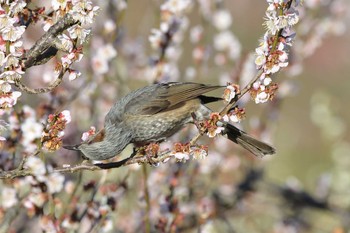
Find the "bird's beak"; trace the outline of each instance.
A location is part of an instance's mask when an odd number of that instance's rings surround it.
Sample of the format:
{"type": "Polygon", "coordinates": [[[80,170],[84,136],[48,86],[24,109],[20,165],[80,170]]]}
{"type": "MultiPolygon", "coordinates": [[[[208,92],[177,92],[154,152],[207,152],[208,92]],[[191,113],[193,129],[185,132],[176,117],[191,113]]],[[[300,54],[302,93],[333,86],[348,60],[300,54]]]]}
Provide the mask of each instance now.
{"type": "Polygon", "coordinates": [[[68,150],[70,150],[79,151],[79,150],[78,146],[80,145],[63,145],[62,147],[68,150]]]}

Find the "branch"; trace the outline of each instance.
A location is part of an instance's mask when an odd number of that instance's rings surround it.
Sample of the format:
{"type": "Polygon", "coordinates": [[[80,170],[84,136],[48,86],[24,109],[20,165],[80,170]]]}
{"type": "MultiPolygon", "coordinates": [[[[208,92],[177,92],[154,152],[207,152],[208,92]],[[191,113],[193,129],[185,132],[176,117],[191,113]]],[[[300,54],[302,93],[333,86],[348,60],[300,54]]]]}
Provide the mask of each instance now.
{"type": "Polygon", "coordinates": [[[78,21],[74,19],[70,14],[67,14],[49,29],[35,44],[25,55],[24,58],[25,62],[24,63],[24,68],[27,69],[33,66],[43,64],[56,55],[58,49],[55,45],[55,41],[58,35],[68,28],[78,23],[78,21]]]}
{"type": "Polygon", "coordinates": [[[240,93],[236,95],[236,97],[232,99],[230,103],[225,106],[220,112],[220,115],[223,116],[227,114],[243,95],[245,95],[251,88],[254,83],[259,79],[263,72],[261,69],[256,75],[244,88],[240,93]]]}
{"type": "Polygon", "coordinates": [[[14,81],[14,82],[17,88],[18,88],[22,91],[24,91],[30,94],[35,94],[51,92],[52,90],[61,84],[64,75],[67,70],[68,69],[62,69],[60,72],[59,76],[47,87],[39,88],[35,88],[35,89],[28,87],[19,80],[21,79],[17,78],[14,81]]]}
{"type": "MultiPolygon", "coordinates": [[[[134,157],[131,156],[127,158],[120,161],[108,163],[99,163],[95,164],[87,163],[84,161],[81,163],[71,167],[61,167],[53,169],[50,173],[56,173],[54,172],[63,173],[71,173],[83,170],[95,171],[96,170],[102,170],[121,167],[126,166],[133,164],[143,164],[150,163],[150,159],[148,155],[144,155],[140,156],[134,157]]],[[[9,171],[0,171],[0,179],[12,179],[20,177],[29,176],[35,176],[35,172],[29,169],[17,169],[19,168],[9,171]]],[[[164,162],[173,157],[170,150],[166,150],[159,153],[156,157],[152,157],[151,160],[152,163],[159,163],[164,162]]]]}

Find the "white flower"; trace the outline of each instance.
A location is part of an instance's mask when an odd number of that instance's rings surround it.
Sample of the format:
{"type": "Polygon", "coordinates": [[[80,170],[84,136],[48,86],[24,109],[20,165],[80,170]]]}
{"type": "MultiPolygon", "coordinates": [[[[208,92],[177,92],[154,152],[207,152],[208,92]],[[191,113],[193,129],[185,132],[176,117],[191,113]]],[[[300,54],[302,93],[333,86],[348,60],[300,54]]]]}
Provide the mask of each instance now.
{"type": "Polygon", "coordinates": [[[4,79],[8,82],[10,83],[14,83],[15,78],[16,79],[20,79],[21,78],[21,74],[25,73],[24,72],[19,70],[13,71],[15,70],[8,70],[10,71],[6,71],[0,74],[0,79],[4,79]]]}
{"type": "Polygon", "coordinates": [[[206,158],[208,154],[206,150],[198,148],[197,148],[192,151],[191,152],[192,155],[194,159],[200,160],[206,158]]]}
{"type": "Polygon", "coordinates": [[[234,97],[235,99],[236,94],[236,90],[235,87],[231,86],[233,85],[228,85],[224,91],[223,97],[226,102],[230,102],[234,97]]]}
{"type": "Polygon", "coordinates": [[[46,172],[45,164],[44,164],[42,160],[37,157],[33,156],[29,156],[25,164],[25,167],[31,170],[35,176],[41,176],[45,174],[46,172]]]}
{"type": "Polygon", "coordinates": [[[240,54],[241,50],[241,46],[238,40],[231,31],[223,31],[215,36],[214,39],[214,48],[218,51],[224,51],[228,52],[229,58],[233,60],[238,58],[240,54]]]}
{"type": "Polygon", "coordinates": [[[87,36],[90,34],[91,30],[87,29],[85,29],[79,25],[77,24],[67,29],[69,33],[71,38],[74,39],[78,38],[80,44],[84,42],[85,42],[87,36]]]}
{"type": "Polygon", "coordinates": [[[101,232],[105,233],[106,232],[110,232],[114,229],[113,226],[113,221],[110,219],[106,219],[102,222],[101,231],[101,232]]]}
{"type": "Polygon", "coordinates": [[[151,43],[152,48],[157,49],[160,47],[164,39],[164,35],[162,31],[158,29],[151,29],[151,34],[148,39],[149,39],[150,45],[151,43]]]}
{"type": "Polygon", "coordinates": [[[192,43],[198,43],[201,38],[202,38],[203,32],[203,27],[200,25],[193,27],[190,31],[190,39],[192,43]]]}
{"type": "Polygon", "coordinates": [[[92,59],[91,64],[92,62],[92,67],[95,73],[98,74],[103,74],[107,73],[109,68],[108,61],[102,57],[94,56],[92,59]]]}
{"type": "Polygon", "coordinates": [[[25,6],[26,6],[26,2],[25,2],[22,0],[16,0],[18,1],[13,1],[10,6],[10,9],[11,13],[15,14],[22,11],[25,6]]]}
{"type": "Polygon", "coordinates": [[[218,133],[219,134],[223,131],[224,131],[225,128],[223,127],[217,127],[213,130],[208,130],[207,135],[209,135],[207,136],[211,138],[215,137],[218,133]]]}
{"type": "Polygon", "coordinates": [[[34,140],[41,137],[43,129],[43,125],[42,124],[35,121],[35,119],[31,118],[27,118],[21,126],[21,130],[23,134],[23,145],[26,146],[29,144],[33,143],[34,140]]]}
{"type": "Polygon", "coordinates": [[[63,183],[65,179],[64,176],[59,173],[55,172],[56,173],[51,173],[47,178],[45,182],[48,188],[49,193],[53,194],[54,193],[60,192],[63,188],[63,183]]]}
{"type": "Polygon", "coordinates": [[[12,89],[10,84],[9,83],[2,80],[0,80],[0,91],[1,91],[5,93],[9,93],[11,90],[12,89]]]}
{"type": "Polygon", "coordinates": [[[264,78],[263,83],[266,87],[267,86],[272,82],[272,79],[269,77],[265,77],[267,78],[264,78]]]}
{"type": "Polygon", "coordinates": [[[65,110],[60,113],[62,114],[64,119],[66,120],[66,124],[70,123],[71,122],[71,118],[70,111],[69,110],[65,110]]]}
{"type": "Polygon", "coordinates": [[[76,20],[80,21],[83,25],[86,24],[92,24],[94,16],[95,16],[97,11],[100,8],[97,6],[92,7],[92,2],[88,0],[80,1],[82,0],[74,0],[72,1],[73,7],[71,11],[73,14],[73,18],[76,20]]]}
{"type": "Polygon", "coordinates": [[[83,133],[81,138],[83,142],[84,141],[87,141],[90,137],[90,136],[95,134],[96,132],[96,128],[93,126],[91,126],[89,131],[83,133]]]}
{"type": "MultiPolygon", "coordinates": [[[[116,29],[116,25],[114,20],[109,20],[111,19],[107,20],[106,20],[104,24],[104,29],[107,33],[111,33],[112,32],[116,29]]],[[[119,0],[118,2],[120,2],[119,0]]]]}
{"type": "Polygon", "coordinates": [[[259,67],[265,64],[266,63],[266,59],[265,55],[258,55],[255,60],[255,64],[259,67]]]}
{"type": "Polygon", "coordinates": [[[231,114],[230,116],[227,115],[223,116],[223,120],[226,122],[230,122],[229,121],[236,123],[239,123],[241,119],[235,114],[231,114]]]}
{"type": "Polygon", "coordinates": [[[9,41],[13,42],[19,39],[25,31],[25,26],[21,26],[13,27],[15,26],[11,26],[4,28],[2,31],[2,36],[5,41],[9,41]]]}
{"type": "Polygon", "coordinates": [[[97,52],[98,56],[101,58],[103,57],[108,60],[112,60],[111,59],[116,57],[117,56],[117,52],[114,48],[112,44],[108,44],[100,48],[97,52]]]}
{"type": "Polygon", "coordinates": [[[269,97],[269,94],[264,91],[263,91],[258,94],[257,95],[255,99],[255,103],[257,104],[259,103],[263,103],[267,101],[268,101],[269,97]]]}
{"type": "Polygon", "coordinates": [[[230,12],[226,10],[220,10],[216,12],[213,17],[213,25],[219,30],[225,30],[229,28],[231,26],[232,22],[232,18],[230,12]]]}
{"type": "Polygon", "coordinates": [[[57,35],[59,36],[57,37],[60,42],[59,45],[59,49],[66,52],[71,52],[73,49],[73,44],[72,40],[68,36],[64,34],[59,34],[61,35],[57,35]]]}
{"type": "Polygon", "coordinates": [[[61,8],[61,9],[65,9],[67,5],[68,1],[69,0],[52,0],[51,3],[54,10],[56,11],[61,8]]]}
{"type": "Polygon", "coordinates": [[[15,189],[6,187],[3,187],[2,190],[2,207],[5,209],[7,209],[16,205],[18,202],[16,191],[15,189]]]}
{"type": "Polygon", "coordinates": [[[214,37],[214,46],[216,50],[220,51],[224,51],[229,49],[234,40],[236,40],[235,36],[233,35],[231,31],[224,31],[222,32],[221,32],[214,37]]]}
{"type": "Polygon", "coordinates": [[[76,79],[76,78],[81,76],[81,72],[74,70],[70,70],[69,73],[69,77],[68,77],[70,82],[71,81],[72,81],[76,79]]]}
{"type": "Polygon", "coordinates": [[[4,66],[3,65],[7,60],[7,59],[4,52],[0,51],[0,66],[4,66]]]}
{"type": "Polygon", "coordinates": [[[168,0],[161,6],[161,10],[164,11],[168,11],[176,15],[182,15],[186,10],[187,9],[191,6],[191,0],[168,0]]]}
{"type": "Polygon", "coordinates": [[[43,232],[52,233],[57,233],[59,232],[55,224],[52,219],[45,215],[41,217],[40,217],[39,221],[39,225],[43,232]]]}
{"type": "Polygon", "coordinates": [[[14,92],[4,94],[0,94],[0,108],[10,108],[14,106],[17,102],[17,99],[21,96],[21,92],[16,91],[14,92]]]}
{"type": "Polygon", "coordinates": [[[127,8],[127,4],[126,0],[119,0],[117,1],[113,1],[114,5],[115,3],[118,10],[119,11],[125,10],[127,8]]]}
{"type": "Polygon", "coordinates": [[[6,14],[0,14],[0,30],[5,29],[3,28],[8,28],[12,26],[13,26],[13,24],[17,21],[13,18],[11,18],[6,14]]]}
{"type": "Polygon", "coordinates": [[[189,160],[189,154],[187,153],[180,152],[176,152],[174,155],[174,156],[177,160],[184,161],[189,160]]]}

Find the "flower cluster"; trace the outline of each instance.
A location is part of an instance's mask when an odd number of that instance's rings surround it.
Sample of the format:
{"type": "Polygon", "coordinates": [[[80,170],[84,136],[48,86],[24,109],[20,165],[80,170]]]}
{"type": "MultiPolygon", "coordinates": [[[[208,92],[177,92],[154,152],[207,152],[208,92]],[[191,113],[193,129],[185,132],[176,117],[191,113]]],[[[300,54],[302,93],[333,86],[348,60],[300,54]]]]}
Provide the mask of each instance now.
{"type": "Polygon", "coordinates": [[[214,56],[215,63],[218,65],[222,65],[226,64],[229,60],[233,61],[237,60],[240,56],[241,50],[241,45],[239,41],[230,29],[232,22],[232,16],[228,10],[220,8],[213,12],[212,21],[213,26],[220,32],[214,36],[213,46],[218,53],[214,56]]]}
{"type": "Polygon", "coordinates": [[[109,64],[108,66],[109,61],[116,57],[117,56],[117,52],[114,48],[112,44],[107,44],[107,45],[100,47],[92,58],[91,64],[92,62],[92,67],[95,73],[99,75],[106,74],[109,70],[109,64]]]}
{"type": "Polygon", "coordinates": [[[259,80],[258,80],[253,84],[251,89],[250,90],[251,97],[255,100],[255,103],[263,103],[273,98],[278,88],[278,86],[276,83],[272,83],[272,79],[268,76],[265,76],[264,74],[260,76],[259,80]]]}
{"type": "Polygon", "coordinates": [[[240,94],[240,90],[239,85],[230,83],[227,83],[226,89],[224,91],[222,98],[223,98],[225,102],[230,103],[232,99],[236,97],[237,94],[240,94]]]}
{"type": "Polygon", "coordinates": [[[235,107],[234,109],[229,112],[225,115],[223,116],[223,120],[227,122],[231,121],[231,122],[235,123],[239,123],[241,120],[245,118],[245,110],[241,108],[235,107]]]}
{"type": "MultiPolygon", "coordinates": [[[[37,157],[33,156],[29,156],[24,166],[27,169],[31,170],[35,176],[31,177],[27,177],[23,180],[18,181],[23,184],[18,184],[19,193],[24,184],[30,184],[30,193],[21,200],[21,204],[25,209],[28,216],[32,217],[36,215],[40,215],[41,212],[53,197],[51,195],[58,193],[63,190],[65,179],[63,175],[57,172],[53,172],[51,167],[46,168],[46,167],[43,161],[37,157]],[[46,172],[49,171],[49,173],[46,172]]],[[[40,225],[43,230],[51,230],[48,232],[58,232],[59,226],[52,225],[44,224],[45,217],[43,215],[40,220],[40,225]]],[[[63,204],[57,199],[54,204],[59,208],[63,204]]]]}
{"type": "Polygon", "coordinates": [[[61,63],[56,64],[56,74],[59,73],[57,67],[62,67],[67,69],[69,73],[69,80],[73,80],[81,75],[80,72],[69,68],[69,66],[75,62],[79,62],[83,56],[81,45],[85,42],[91,31],[92,30],[84,28],[84,26],[92,24],[94,18],[99,8],[98,6],[93,6],[91,1],[73,0],[65,0],[61,1],[52,1],[52,6],[55,11],[55,15],[53,16],[51,20],[47,20],[44,26],[44,30],[46,31],[55,23],[59,20],[62,15],[67,14],[71,14],[75,20],[79,21],[81,24],[76,24],[71,27],[67,29],[68,34],[59,35],[56,41],[56,47],[63,51],[67,53],[67,54],[61,57],[61,63]]]}
{"type": "Polygon", "coordinates": [[[12,108],[17,102],[17,99],[21,96],[21,92],[13,91],[11,85],[16,80],[20,79],[24,73],[21,68],[20,59],[23,54],[24,50],[23,45],[22,36],[26,29],[25,25],[21,25],[19,18],[20,13],[26,5],[25,1],[19,0],[21,1],[13,1],[8,5],[1,2],[0,11],[0,73],[0,109],[12,108]]]}
{"type": "Polygon", "coordinates": [[[159,51],[159,58],[156,59],[154,67],[151,67],[151,72],[154,79],[162,80],[166,80],[171,78],[171,80],[177,79],[179,71],[177,67],[176,62],[179,58],[181,54],[181,49],[179,45],[183,40],[183,32],[187,29],[188,25],[188,20],[184,13],[188,12],[191,8],[193,3],[189,0],[169,0],[161,5],[161,21],[159,29],[152,29],[149,38],[150,43],[153,48],[159,51]],[[163,62],[164,58],[170,59],[168,63],[163,62]]]}
{"type": "Polygon", "coordinates": [[[81,139],[83,142],[88,141],[91,137],[92,136],[96,134],[96,128],[93,126],[92,125],[88,131],[83,133],[81,139]]]}
{"type": "MultiPolygon", "coordinates": [[[[299,13],[292,4],[293,0],[267,0],[269,5],[266,12],[265,25],[267,30],[260,45],[256,50],[256,57],[255,62],[257,69],[261,70],[262,73],[258,81],[254,83],[251,90],[252,96],[255,100],[256,103],[262,103],[267,101],[272,96],[269,92],[270,88],[268,86],[272,84],[270,76],[288,65],[289,48],[292,44],[295,34],[292,30],[292,28],[299,20],[299,13]]],[[[298,6],[298,1],[296,1],[295,6],[298,6]]]]}
{"type": "Polygon", "coordinates": [[[171,153],[176,159],[178,161],[182,162],[186,161],[190,159],[189,155],[190,151],[190,146],[187,142],[187,144],[175,143],[174,146],[173,151],[171,153]]]}
{"type": "Polygon", "coordinates": [[[213,137],[217,136],[216,135],[221,133],[224,129],[224,127],[220,126],[218,126],[218,124],[222,118],[219,113],[213,112],[212,114],[211,112],[210,119],[206,121],[205,122],[204,128],[207,130],[207,135],[212,138],[213,137]]]}
{"type": "Polygon", "coordinates": [[[63,129],[64,130],[67,124],[70,123],[71,119],[70,112],[67,110],[65,110],[60,113],[56,114],[50,114],[48,118],[47,125],[43,131],[42,133],[41,142],[43,145],[43,147],[49,151],[55,151],[61,147],[62,145],[62,140],[64,133],[63,129]]]}
{"type": "Polygon", "coordinates": [[[188,143],[183,144],[181,143],[175,143],[172,151],[170,154],[175,157],[175,159],[179,162],[185,162],[190,159],[191,156],[194,159],[204,159],[208,154],[208,147],[204,145],[200,145],[192,146],[188,143]]]}

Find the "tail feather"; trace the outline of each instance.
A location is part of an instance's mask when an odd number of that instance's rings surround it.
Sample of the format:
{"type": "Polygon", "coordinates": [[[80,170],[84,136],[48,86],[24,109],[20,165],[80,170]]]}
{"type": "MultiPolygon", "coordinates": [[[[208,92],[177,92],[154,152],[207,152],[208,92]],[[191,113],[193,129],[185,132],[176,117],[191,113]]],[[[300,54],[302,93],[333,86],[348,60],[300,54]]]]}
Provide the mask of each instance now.
{"type": "Polygon", "coordinates": [[[238,144],[258,157],[263,157],[266,155],[274,154],[276,151],[274,150],[276,149],[271,146],[248,135],[248,134],[241,130],[230,124],[227,124],[225,129],[225,133],[227,134],[228,139],[238,144]]]}

